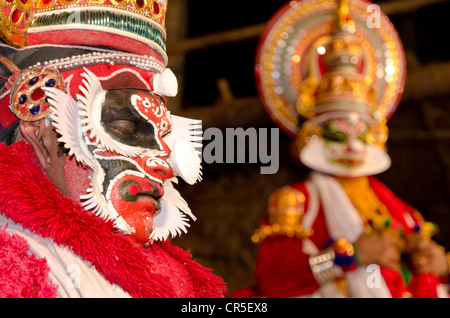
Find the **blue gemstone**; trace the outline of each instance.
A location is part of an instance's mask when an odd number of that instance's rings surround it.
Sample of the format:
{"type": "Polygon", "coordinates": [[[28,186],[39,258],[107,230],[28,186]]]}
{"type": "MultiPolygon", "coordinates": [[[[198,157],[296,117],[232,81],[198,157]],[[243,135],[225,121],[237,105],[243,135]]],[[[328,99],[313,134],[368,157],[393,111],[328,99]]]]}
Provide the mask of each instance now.
{"type": "Polygon", "coordinates": [[[45,86],[48,87],[54,87],[56,83],[55,79],[50,79],[46,81],[45,86]]]}
{"type": "Polygon", "coordinates": [[[34,106],[29,109],[29,110],[32,115],[36,115],[38,114],[40,110],[40,106],[38,105],[36,106],[34,106]]]}
{"type": "Polygon", "coordinates": [[[19,104],[24,104],[27,100],[27,96],[24,94],[22,94],[19,98],[19,104]]]}
{"type": "Polygon", "coordinates": [[[33,77],[33,78],[29,80],[28,84],[31,86],[36,84],[38,82],[39,78],[39,76],[37,76],[33,77]]]}

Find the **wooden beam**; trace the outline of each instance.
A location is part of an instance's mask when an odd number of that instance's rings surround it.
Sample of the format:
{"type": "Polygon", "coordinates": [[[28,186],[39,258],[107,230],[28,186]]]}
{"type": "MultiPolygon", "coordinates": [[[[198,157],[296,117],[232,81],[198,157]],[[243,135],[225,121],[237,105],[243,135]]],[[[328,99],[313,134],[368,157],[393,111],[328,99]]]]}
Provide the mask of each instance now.
{"type": "MultiPolygon", "coordinates": [[[[183,52],[186,53],[191,51],[204,49],[210,47],[220,45],[256,38],[260,36],[266,27],[266,22],[227,31],[204,35],[187,39],[180,41],[169,41],[167,46],[169,55],[183,52]]],[[[402,14],[416,11],[425,7],[440,3],[449,2],[449,0],[397,0],[380,4],[379,5],[382,11],[387,15],[391,15],[402,14]]]]}
{"type": "Polygon", "coordinates": [[[232,101],[220,101],[214,105],[194,107],[180,113],[174,113],[174,114],[190,118],[202,120],[203,128],[216,127],[221,129],[229,127],[244,127],[270,126],[271,122],[264,110],[260,100],[257,96],[251,96],[253,97],[236,98],[232,101]]]}
{"type": "MultiPolygon", "coordinates": [[[[256,127],[260,125],[271,125],[269,117],[265,112],[261,101],[258,96],[245,97],[243,98],[234,97],[230,91],[220,101],[215,104],[206,106],[196,106],[192,107],[187,111],[181,111],[180,115],[192,118],[203,120],[204,127],[256,127]]],[[[432,98],[450,94],[450,62],[444,62],[440,63],[432,63],[428,65],[418,66],[414,68],[408,73],[406,83],[405,90],[402,99],[403,103],[413,100],[432,98]]],[[[228,87],[225,83],[217,84],[228,87]]]]}
{"type": "Polygon", "coordinates": [[[210,34],[205,35],[184,40],[177,43],[169,42],[167,46],[169,56],[172,54],[183,52],[186,53],[191,51],[204,49],[209,47],[231,43],[259,37],[262,33],[265,27],[265,23],[261,23],[263,24],[259,24],[222,32],[210,34]]]}

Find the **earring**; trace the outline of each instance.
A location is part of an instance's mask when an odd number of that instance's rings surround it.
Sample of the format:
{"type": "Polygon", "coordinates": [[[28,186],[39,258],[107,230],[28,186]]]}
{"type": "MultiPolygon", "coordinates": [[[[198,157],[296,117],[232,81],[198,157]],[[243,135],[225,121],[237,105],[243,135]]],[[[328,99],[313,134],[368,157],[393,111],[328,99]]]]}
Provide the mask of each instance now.
{"type": "Polygon", "coordinates": [[[49,169],[51,165],[51,158],[49,157],[47,157],[47,169],[49,169]]]}

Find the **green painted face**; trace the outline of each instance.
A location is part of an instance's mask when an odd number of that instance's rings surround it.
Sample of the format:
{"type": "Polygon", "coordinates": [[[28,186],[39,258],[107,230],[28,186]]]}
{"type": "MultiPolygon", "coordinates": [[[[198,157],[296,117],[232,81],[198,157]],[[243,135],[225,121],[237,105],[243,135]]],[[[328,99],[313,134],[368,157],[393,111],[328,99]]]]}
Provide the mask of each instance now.
{"type": "Polygon", "coordinates": [[[355,121],[348,118],[340,118],[327,121],[323,127],[323,137],[325,148],[325,156],[330,162],[350,168],[359,167],[364,163],[367,153],[366,147],[367,149],[366,135],[368,128],[366,123],[360,120],[355,121]]]}

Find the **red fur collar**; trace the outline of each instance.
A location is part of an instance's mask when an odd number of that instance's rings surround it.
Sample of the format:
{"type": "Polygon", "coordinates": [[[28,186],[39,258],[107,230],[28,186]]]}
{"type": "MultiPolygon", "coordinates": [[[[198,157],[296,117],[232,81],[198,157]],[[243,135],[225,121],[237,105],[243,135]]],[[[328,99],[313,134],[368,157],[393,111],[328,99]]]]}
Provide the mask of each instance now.
{"type": "Polygon", "coordinates": [[[155,243],[148,248],[137,247],[125,236],[115,232],[112,222],[106,221],[85,210],[69,198],[60,193],[39,166],[30,146],[23,141],[8,147],[0,143],[0,210],[2,214],[42,237],[51,239],[57,244],[69,247],[74,253],[90,263],[110,282],[118,284],[133,297],[223,297],[225,285],[222,279],[212,274],[211,270],[203,267],[191,259],[191,255],[179,248],[173,246],[168,242],[155,243]],[[174,276],[181,277],[182,282],[171,281],[174,276]]]}

